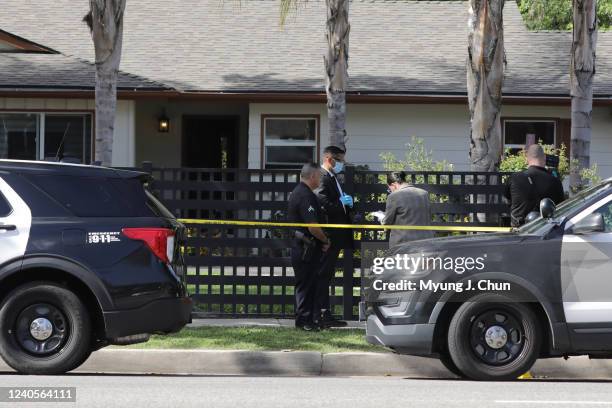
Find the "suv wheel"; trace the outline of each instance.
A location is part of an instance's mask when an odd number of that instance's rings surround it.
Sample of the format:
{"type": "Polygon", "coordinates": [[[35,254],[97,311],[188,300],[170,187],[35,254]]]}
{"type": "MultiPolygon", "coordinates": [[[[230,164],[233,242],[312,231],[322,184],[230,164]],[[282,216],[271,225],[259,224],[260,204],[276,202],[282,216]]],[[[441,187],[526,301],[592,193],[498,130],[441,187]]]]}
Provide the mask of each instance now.
{"type": "Polygon", "coordinates": [[[448,351],[445,351],[440,353],[439,358],[440,361],[445,368],[454,375],[459,377],[463,377],[463,376],[462,372],[458,369],[456,365],[453,361],[448,351]]]}
{"type": "Polygon", "coordinates": [[[91,323],[87,310],[81,301],[73,292],[55,284],[46,282],[34,282],[19,287],[8,295],[0,307],[0,354],[7,364],[20,373],[31,374],[61,374],[75,369],[85,361],[91,352],[91,323]]]}
{"type": "Polygon", "coordinates": [[[449,354],[458,369],[464,376],[476,380],[506,380],[515,379],[529,370],[538,358],[541,339],[536,317],[530,308],[507,297],[494,294],[479,294],[461,305],[451,320],[447,338],[449,354]]]}

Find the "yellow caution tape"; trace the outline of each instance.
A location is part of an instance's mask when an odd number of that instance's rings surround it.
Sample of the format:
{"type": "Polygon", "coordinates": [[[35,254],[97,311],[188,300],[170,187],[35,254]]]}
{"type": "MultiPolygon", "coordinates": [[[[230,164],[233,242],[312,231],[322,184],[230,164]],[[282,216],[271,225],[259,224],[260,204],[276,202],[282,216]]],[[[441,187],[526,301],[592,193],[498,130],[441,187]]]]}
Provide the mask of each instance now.
{"type": "Polygon", "coordinates": [[[201,219],[179,219],[180,222],[188,224],[219,225],[251,226],[266,227],[284,227],[303,228],[314,227],[327,228],[350,229],[390,230],[416,230],[462,232],[509,232],[513,229],[506,227],[468,226],[429,226],[407,225],[383,225],[363,224],[359,225],[349,224],[327,224],[305,223],[276,222],[258,221],[223,220],[201,219]]]}

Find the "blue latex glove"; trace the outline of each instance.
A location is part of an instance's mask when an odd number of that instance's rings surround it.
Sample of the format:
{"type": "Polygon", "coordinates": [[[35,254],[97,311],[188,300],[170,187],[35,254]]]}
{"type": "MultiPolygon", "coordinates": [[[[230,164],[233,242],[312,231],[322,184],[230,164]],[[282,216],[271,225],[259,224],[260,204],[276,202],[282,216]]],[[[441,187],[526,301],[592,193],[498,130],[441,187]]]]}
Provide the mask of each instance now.
{"type": "Polygon", "coordinates": [[[353,203],[353,199],[350,195],[344,194],[340,197],[340,200],[342,204],[351,208],[353,207],[354,201],[353,203]]]}

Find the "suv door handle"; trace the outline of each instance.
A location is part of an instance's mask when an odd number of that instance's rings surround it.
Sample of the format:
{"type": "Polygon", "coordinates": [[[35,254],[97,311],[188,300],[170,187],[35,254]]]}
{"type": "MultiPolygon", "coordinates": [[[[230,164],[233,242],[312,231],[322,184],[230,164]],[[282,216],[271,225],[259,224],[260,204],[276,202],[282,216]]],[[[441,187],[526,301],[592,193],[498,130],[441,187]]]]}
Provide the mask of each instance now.
{"type": "Polygon", "coordinates": [[[10,225],[0,224],[0,230],[11,231],[17,230],[15,225],[10,225]]]}

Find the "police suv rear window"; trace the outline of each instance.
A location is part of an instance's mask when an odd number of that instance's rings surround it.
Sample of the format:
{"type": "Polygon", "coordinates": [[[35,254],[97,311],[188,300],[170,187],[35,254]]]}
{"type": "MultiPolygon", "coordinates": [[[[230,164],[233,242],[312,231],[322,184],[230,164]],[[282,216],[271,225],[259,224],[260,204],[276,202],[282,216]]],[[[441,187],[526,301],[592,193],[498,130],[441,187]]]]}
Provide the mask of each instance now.
{"type": "Polygon", "coordinates": [[[0,217],[8,216],[11,213],[12,209],[10,205],[4,196],[0,192],[0,217]]]}
{"type": "Polygon", "coordinates": [[[47,175],[36,175],[28,177],[32,182],[75,215],[82,217],[150,217],[156,216],[147,204],[147,199],[143,185],[138,179],[129,179],[47,175]]]}
{"type": "Polygon", "coordinates": [[[147,203],[152,211],[158,216],[160,217],[174,219],[175,217],[151,192],[145,189],[145,191],[147,198],[147,203]]]}

